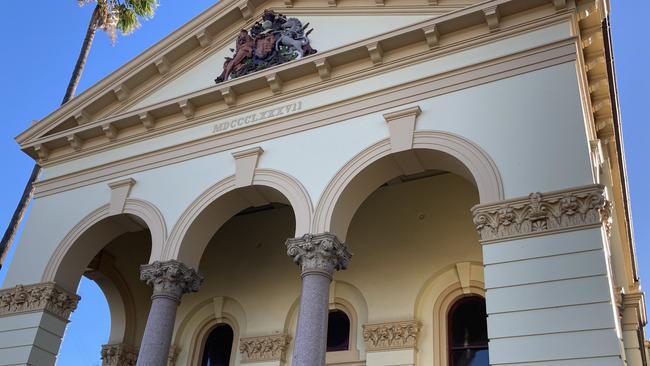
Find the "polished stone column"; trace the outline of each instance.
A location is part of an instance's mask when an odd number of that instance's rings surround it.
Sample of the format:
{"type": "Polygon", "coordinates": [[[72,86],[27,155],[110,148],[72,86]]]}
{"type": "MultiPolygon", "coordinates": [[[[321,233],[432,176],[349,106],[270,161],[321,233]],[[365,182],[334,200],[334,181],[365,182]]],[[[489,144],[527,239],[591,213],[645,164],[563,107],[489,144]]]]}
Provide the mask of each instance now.
{"type": "Polygon", "coordinates": [[[137,363],[138,366],[166,366],[173,332],[177,307],[183,294],[198,291],[203,279],[196,271],[175,260],[163,262],[156,262],[141,266],[141,279],[153,287],[152,303],[142,341],[137,363]]]}
{"type": "Polygon", "coordinates": [[[351,256],[344,244],[333,234],[326,233],[315,235],[307,234],[302,237],[286,240],[287,253],[301,268],[302,285],[299,314],[293,356],[293,366],[321,366],[325,365],[327,331],[329,292],[329,286],[334,271],[346,269],[351,256]]]}

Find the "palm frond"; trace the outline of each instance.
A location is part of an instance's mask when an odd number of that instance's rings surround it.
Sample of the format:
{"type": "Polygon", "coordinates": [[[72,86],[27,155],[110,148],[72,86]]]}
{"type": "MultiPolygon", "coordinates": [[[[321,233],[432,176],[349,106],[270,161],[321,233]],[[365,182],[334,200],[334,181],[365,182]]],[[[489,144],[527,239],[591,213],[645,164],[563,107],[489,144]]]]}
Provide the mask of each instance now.
{"type": "Polygon", "coordinates": [[[159,4],[159,0],[77,0],[78,4],[82,6],[89,3],[95,3],[99,12],[96,27],[101,29],[109,35],[113,43],[116,41],[116,32],[119,31],[124,35],[128,35],[134,31],[141,25],[140,18],[145,19],[149,19],[153,17],[159,4]]]}

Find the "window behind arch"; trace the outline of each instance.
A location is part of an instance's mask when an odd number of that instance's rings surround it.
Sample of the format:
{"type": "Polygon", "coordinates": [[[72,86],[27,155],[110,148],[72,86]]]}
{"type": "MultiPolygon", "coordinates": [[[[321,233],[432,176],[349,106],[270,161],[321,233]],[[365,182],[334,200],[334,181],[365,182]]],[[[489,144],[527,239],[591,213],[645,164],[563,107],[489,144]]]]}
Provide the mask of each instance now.
{"type": "Polygon", "coordinates": [[[220,324],[209,333],[204,347],[201,366],[228,366],[230,362],[234,334],[232,328],[226,324],[220,324]]]}
{"type": "Polygon", "coordinates": [[[450,310],[448,317],[449,339],[449,366],[489,366],[488,353],[487,319],[485,301],[482,297],[476,296],[462,298],[455,303],[450,310]]]}
{"type": "Polygon", "coordinates": [[[340,310],[330,310],[328,317],[327,351],[327,352],[344,351],[349,350],[350,338],[350,320],[346,313],[340,310]]]}

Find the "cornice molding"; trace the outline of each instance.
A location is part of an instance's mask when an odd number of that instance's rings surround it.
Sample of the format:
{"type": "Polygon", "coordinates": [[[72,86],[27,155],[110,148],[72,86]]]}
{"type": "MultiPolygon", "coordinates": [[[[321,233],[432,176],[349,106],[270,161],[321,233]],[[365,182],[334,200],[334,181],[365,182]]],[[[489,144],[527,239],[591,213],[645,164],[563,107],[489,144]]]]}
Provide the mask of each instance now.
{"type": "Polygon", "coordinates": [[[65,290],[51,282],[28,285],[18,285],[13,288],[0,290],[0,316],[15,315],[15,314],[44,311],[49,313],[66,322],[70,315],[76,308],[80,297],[65,290]]]}
{"type": "Polygon", "coordinates": [[[404,349],[415,349],[417,345],[417,339],[421,327],[420,322],[413,320],[411,321],[403,321],[387,323],[369,324],[363,325],[363,336],[366,346],[367,352],[371,352],[404,349]]]}
{"type": "Polygon", "coordinates": [[[403,104],[427,99],[443,94],[506,78],[575,60],[575,47],[573,38],[568,40],[518,53],[422,79],[415,82],[392,87],[367,97],[360,96],[334,106],[326,106],[294,115],[287,115],[255,129],[248,128],[218,135],[211,135],[204,139],[173,146],[83,170],[39,181],[35,186],[35,197],[42,197],[87,185],[117,179],[143,171],[211,154],[257,144],[269,138],[269,133],[278,136],[277,131],[284,131],[279,135],[286,135],[323,126],[372,113],[378,113],[391,108],[398,108],[403,104]]]}
{"type": "MultiPolygon", "coordinates": [[[[95,152],[99,149],[111,148],[122,142],[119,129],[112,131],[106,136],[107,126],[120,127],[142,124],[137,117],[147,113],[169,120],[170,116],[179,114],[192,119],[196,119],[195,110],[199,108],[206,110],[207,104],[223,104],[223,113],[232,113],[231,108],[250,108],[250,105],[234,105],[237,89],[247,90],[254,85],[262,86],[268,85],[267,77],[272,74],[282,72],[284,81],[288,75],[301,75],[312,71],[322,76],[330,74],[324,65],[331,64],[330,60],[349,59],[349,55],[354,55],[355,61],[359,57],[358,46],[362,44],[377,45],[366,55],[379,63],[372,68],[372,64],[365,73],[374,73],[396,67],[396,59],[386,63],[381,54],[414,43],[430,41],[431,34],[427,35],[432,25],[441,26],[448,31],[454,31],[471,25],[466,22],[475,18],[474,14],[481,13],[484,9],[497,5],[503,7],[512,2],[519,2],[523,0],[493,0],[449,13],[442,16],[343,47],[320,54],[316,57],[309,57],[270,69],[266,72],[260,72],[180,97],[131,112],[94,121],[87,117],[82,125],[72,124],[70,129],[43,137],[36,137],[33,132],[46,122],[39,123],[17,138],[24,151],[40,160],[43,165],[53,155],[58,159],[63,157],[95,152]],[[72,151],[63,155],[59,154],[38,154],[37,145],[40,144],[40,151],[60,145],[58,140],[82,131],[89,139],[93,139],[93,143],[77,144],[79,152],[72,151]],[[107,140],[102,143],[97,139],[102,137],[107,140]],[[230,90],[230,93],[223,94],[222,90],[230,90]],[[258,79],[262,79],[264,83],[260,84],[258,79]],[[387,43],[392,48],[386,49],[387,43]]],[[[283,91],[282,95],[289,97],[306,92],[302,87],[287,93],[283,91]]],[[[350,82],[339,77],[334,81],[329,78],[327,83],[350,82]]],[[[364,73],[356,72],[344,77],[365,77],[364,73]]],[[[412,54],[399,60],[409,63],[413,61],[412,54]]],[[[269,91],[270,95],[259,101],[274,97],[275,93],[269,91]]],[[[60,116],[57,120],[64,123],[68,118],[60,116]]],[[[505,29],[500,29],[498,33],[506,37],[505,29]]],[[[132,140],[132,136],[124,136],[124,141],[132,140]]],[[[446,47],[447,52],[453,49],[453,44],[446,47]]],[[[149,128],[145,133],[149,134],[156,129],[149,128]]],[[[459,42],[467,47],[467,39],[459,42]]],[[[323,87],[318,83],[309,87],[323,87]]],[[[437,31],[438,37],[445,35],[437,31]]],[[[490,33],[486,25],[486,35],[490,33]]],[[[521,24],[513,28],[522,28],[521,24]]],[[[438,46],[435,52],[440,52],[438,46]]]]}
{"type": "Polygon", "coordinates": [[[608,232],[611,224],[611,207],[602,184],[587,186],[545,193],[532,193],[527,197],[522,197],[484,205],[477,205],[472,208],[473,220],[480,237],[480,241],[484,244],[552,233],[604,226],[608,232]]]}
{"type": "Polygon", "coordinates": [[[284,333],[265,336],[242,338],[240,340],[239,350],[241,354],[241,362],[244,363],[258,362],[279,361],[284,361],[287,349],[290,342],[290,336],[284,333]]]}

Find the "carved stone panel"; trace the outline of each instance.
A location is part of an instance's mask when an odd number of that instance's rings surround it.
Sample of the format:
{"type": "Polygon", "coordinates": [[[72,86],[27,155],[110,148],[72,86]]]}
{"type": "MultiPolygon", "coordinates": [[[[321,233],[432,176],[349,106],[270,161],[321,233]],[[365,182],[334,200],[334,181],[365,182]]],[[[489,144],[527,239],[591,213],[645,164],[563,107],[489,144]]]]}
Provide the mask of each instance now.
{"type": "Polygon", "coordinates": [[[40,311],[46,311],[59,318],[67,321],[71,313],[75,310],[80,299],[78,295],[70,293],[57,286],[53,283],[40,283],[26,286],[21,285],[8,289],[0,290],[0,316],[21,313],[40,311]]]}
{"type": "Polygon", "coordinates": [[[287,348],[291,338],[286,334],[278,334],[276,335],[262,336],[258,337],[242,338],[240,341],[241,362],[281,361],[284,361],[287,348]]]}
{"type": "Polygon", "coordinates": [[[561,231],[604,225],[608,231],[611,224],[611,206],[605,195],[604,187],[600,185],[591,185],[584,187],[547,193],[532,193],[526,198],[513,199],[485,205],[478,205],[473,208],[473,220],[482,242],[489,242],[561,231]]]}
{"type": "Polygon", "coordinates": [[[127,344],[122,343],[120,344],[115,344],[103,345],[101,352],[102,366],[135,366],[137,361],[138,353],[137,349],[127,344]]]}
{"type": "Polygon", "coordinates": [[[363,337],[368,352],[387,350],[416,348],[417,342],[417,338],[420,328],[420,323],[417,321],[401,321],[400,322],[373,324],[367,324],[363,326],[363,337]]]}

